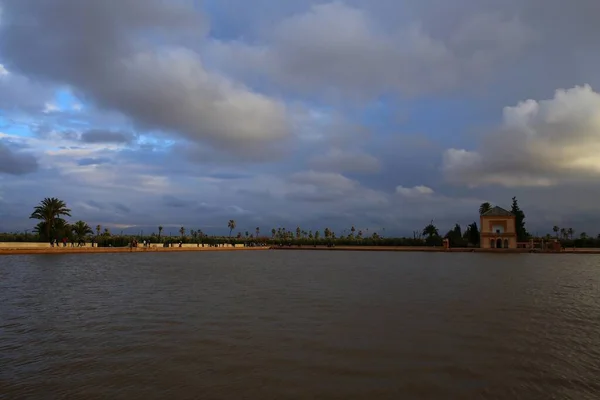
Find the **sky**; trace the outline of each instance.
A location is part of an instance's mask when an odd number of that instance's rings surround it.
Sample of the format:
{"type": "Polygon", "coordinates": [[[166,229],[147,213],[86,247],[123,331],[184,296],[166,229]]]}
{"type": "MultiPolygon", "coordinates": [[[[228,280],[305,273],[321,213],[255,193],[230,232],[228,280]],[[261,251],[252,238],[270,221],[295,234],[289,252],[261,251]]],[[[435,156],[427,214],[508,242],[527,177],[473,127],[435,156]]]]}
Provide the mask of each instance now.
{"type": "Polygon", "coordinates": [[[353,226],[364,231],[410,236],[433,220],[442,231],[478,220],[478,205],[485,201],[509,209],[513,195],[518,197],[530,233],[546,234],[556,225],[595,235],[600,232],[600,35],[598,0],[345,0],[324,1],[312,0],[121,0],[0,0],[0,231],[30,231],[36,223],[28,218],[34,206],[45,197],[59,197],[72,209],[72,218],[114,230],[155,232],[160,224],[175,233],[181,226],[211,234],[228,233],[227,220],[234,219],[240,232],[277,228],[342,231],[353,226]]]}

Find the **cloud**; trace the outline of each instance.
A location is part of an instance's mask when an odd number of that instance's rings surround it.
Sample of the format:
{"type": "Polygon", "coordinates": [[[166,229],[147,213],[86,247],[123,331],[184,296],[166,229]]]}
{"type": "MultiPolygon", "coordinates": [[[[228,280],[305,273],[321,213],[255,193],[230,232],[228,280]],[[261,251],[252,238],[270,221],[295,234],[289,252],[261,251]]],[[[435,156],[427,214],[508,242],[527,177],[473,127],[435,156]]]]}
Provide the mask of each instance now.
{"type": "Polygon", "coordinates": [[[71,85],[77,93],[77,97],[86,98],[101,108],[118,111],[130,117],[138,127],[177,133],[192,140],[205,142],[222,149],[241,152],[250,147],[260,148],[262,143],[284,139],[288,134],[286,108],[283,103],[256,92],[217,73],[206,71],[198,53],[184,46],[186,42],[204,39],[207,28],[204,16],[188,1],[130,0],[115,5],[102,1],[81,2],[77,0],[58,0],[51,3],[28,0],[4,3],[4,21],[0,28],[3,39],[0,50],[6,63],[29,75],[54,83],[71,85]],[[162,44],[151,46],[148,40],[148,31],[162,44]]]}
{"type": "Polygon", "coordinates": [[[416,186],[411,188],[407,188],[402,186],[396,186],[396,193],[405,197],[418,197],[420,198],[434,194],[434,192],[430,187],[419,185],[421,186],[416,186]]]}
{"type": "Polygon", "coordinates": [[[111,131],[94,129],[82,133],[80,137],[80,141],[87,143],[130,143],[133,139],[133,135],[129,133],[122,132],[116,131],[111,131]]]}
{"type": "Polygon", "coordinates": [[[553,98],[541,101],[531,100],[523,101],[512,107],[505,107],[503,114],[503,123],[498,129],[486,135],[477,150],[449,149],[444,153],[443,170],[447,179],[453,182],[475,186],[493,184],[510,187],[521,186],[548,186],[579,179],[596,178],[600,175],[600,95],[589,86],[577,86],[567,90],[557,90],[553,98]]]}
{"type": "Polygon", "coordinates": [[[507,17],[499,13],[487,13],[470,16],[445,40],[432,37],[421,24],[415,22],[392,26],[385,26],[365,8],[359,8],[338,1],[314,5],[307,11],[297,13],[277,23],[260,45],[249,46],[241,42],[215,42],[209,52],[212,59],[221,61],[220,66],[235,73],[244,75],[252,71],[295,89],[321,93],[340,93],[359,97],[372,96],[393,91],[411,95],[451,88],[480,76],[487,76],[497,65],[517,56],[536,40],[535,34],[516,17],[507,17]]]}
{"type": "Polygon", "coordinates": [[[98,157],[100,158],[84,158],[77,160],[77,164],[80,166],[86,166],[104,164],[110,162],[110,158],[102,158],[98,157]]]}
{"type": "Polygon", "coordinates": [[[316,170],[337,172],[342,173],[347,172],[370,173],[378,172],[381,168],[381,162],[372,155],[360,152],[345,151],[340,149],[332,148],[325,155],[316,156],[309,160],[309,166],[316,170]]]}
{"type": "Polygon", "coordinates": [[[33,155],[25,153],[21,151],[12,151],[10,147],[3,143],[0,138],[0,173],[15,175],[22,175],[35,172],[39,167],[37,160],[33,155]]]}

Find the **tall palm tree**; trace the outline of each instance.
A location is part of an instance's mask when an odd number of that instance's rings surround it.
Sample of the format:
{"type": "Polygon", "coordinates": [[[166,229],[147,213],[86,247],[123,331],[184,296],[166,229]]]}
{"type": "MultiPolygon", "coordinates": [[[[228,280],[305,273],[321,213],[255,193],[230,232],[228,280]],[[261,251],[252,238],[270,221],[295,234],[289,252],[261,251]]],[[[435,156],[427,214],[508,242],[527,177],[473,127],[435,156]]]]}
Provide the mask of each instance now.
{"type": "Polygon", "coordinates": [[[85,236],[89,234],[93,234],[93,230],[92,229],[88,224],[81,220],[76,222],[71,226],[72,230],[72,231],[80,242],[84,240],[85,236]]]}
{"type": "Polygon", "coordinates": [[[260,229],[259,227],[256,227],[255,231],[256,235],[255,237],[257,238],[259,237],[260,229]]]}
{"type": "Polygon", "coordinates": [[[185,228],[182,226],[179,230],[179,232],[182,238],[182,240],[184,236],[186,231],[185,232],[185,228]]]}
{"type": "Polygon", "coordinates": [[[158,226],[158,240],[160,244],[160,242],[161,234],[163,230],[163,226],[158,226]]]}
{"type": "Polygon", "coordinates": [[[574,228],[568,228],[567,233],[568,234],[570,239],[571,239],[573,238],[573,234],[576,232],[572,229],[574,228]]]}
{"type": "Polygon", "coordinates": [[[480,205],[479,210],[480,215],[481,215],[487,212],[487,211],[491,210],[492,206],[489,202],[485,202],[480,205]]]}
{"type": "Polygon", "coordinates": [[[567,235],[567,230],[565,228],[561,228],[560,230],[561,236],[564,239],[566,239],[567,235]]]}
{"type": "Polygon", "coordinates": [[[228,222],[228,228],[230,229],[229,236],[231,239],[231,234],[234,229],[235,229],[236,225],[236,224],[235,220],[231,219],[228,222]]]}
{"type": "Polygon", "coordinates": [[[553,232],[554,232],[557,239],[558,239],[558,233],[560,229],[559,227],[555,225],[554,227],[553,225],[553,232]]]}
{"type": "Polygon", "coordinates": [[[272,234],[272,238],[275,238],[275,236],[277,232],[275,228],[272,228],[271,232],[272,234]]]}
{"type": "Polygon", "coordinates": [[[431,223],[424,228],[422,233],[428,237],[430,238],[435,236],[439,236],[439,232],[437,228],[433,223],[433,220],[431,223]]]}
{"type": "Polygon", "coordinates": [[[67,208],[66,203],[58,198],[44,198],[34,210],[29,219],[37,219],[45,223],[45,234],[47,239],[50,239],[52,231],[56,228],[55,225],[56,220],[62,216],[71,216],[71,210],[67,208]]]}
{"type": "Polygon", "coordinates": [[[101,226],[102,225],[97,225],[96,228],[96,232],[97,236],[100,236],[101,226]]]}

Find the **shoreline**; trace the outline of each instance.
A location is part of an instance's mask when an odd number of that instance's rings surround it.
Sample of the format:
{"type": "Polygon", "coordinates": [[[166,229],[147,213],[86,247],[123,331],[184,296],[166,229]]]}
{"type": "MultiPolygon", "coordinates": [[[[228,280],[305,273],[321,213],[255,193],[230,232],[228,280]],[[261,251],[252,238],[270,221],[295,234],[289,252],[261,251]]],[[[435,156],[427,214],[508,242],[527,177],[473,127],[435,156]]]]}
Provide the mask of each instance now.
{"type": "Polygon", "coordinates": [[[88,254],[111,253],[153,253],[176,252],[191,252],[214,251],[248,251],[269,250],[269,247],[180,247],[151,247],[147,248],[139,247],[135,248],[125,247],[61,247],[28,248],[25,247],[21,248],[0,248],[0,255],[33,255],[38,254],[42,255],[55,254],[88,254]]]}
{"type": "Polygon", "coordinates": [[[334,247],[318,246],[294,246],[290,247],[266,246],[264,247],[152,247],[147,248],[139,247],[135,248],[123,247],[44,247],[0,248],[0,255],[24,255],[75,254],[123,253],[160,253],[218,251],[264,251],[268,250],[301,251],[355,251],[378,252],[419,252],[442,253],[481,253],[506,254],[600,254],[600,248],[567,249],[557,252],[523,249],[493,249],[471,248],[452,248],[446,249],[441,247],[395,246],[338,246],[334,247]]]}
{"type": "Polygon", "coordinates": [[[481,253],[504,254],[600,254],[600,248],[569,248],[559,252],[553,251],[542,251],[538,249],[531,250],[522,248],[516,249],[469,248],[450,248],[446,249],[442,247],[412,246],[339,246],[333,247],[319,246],[315,247],[311,246],[297,247],[299,246],[286,247],[272,246],[271,249],[276,250],[296,250],[337,251],[374,251],[403,252],[422,252],[445,253],[481,253]]]}

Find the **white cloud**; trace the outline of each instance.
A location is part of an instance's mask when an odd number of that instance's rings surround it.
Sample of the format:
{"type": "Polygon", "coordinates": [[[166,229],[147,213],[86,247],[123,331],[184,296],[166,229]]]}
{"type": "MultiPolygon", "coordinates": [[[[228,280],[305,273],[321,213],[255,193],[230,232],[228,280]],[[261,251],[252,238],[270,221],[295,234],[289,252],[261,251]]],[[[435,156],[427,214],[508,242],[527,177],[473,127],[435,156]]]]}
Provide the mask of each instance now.
{"type": "Polygon", "coordinates": [[[411,188],[407,188],[402,186],[396,186],[396,193],[406,197],[424,197],[429,196],[434,194],[434,190],[426,186],[421,185],[415,186],[411,188]]]}
{"type": "Polygon", "coordinates": [[[44,106],[43,112],[47,114],[50,113],[57,112],[61,111],[59,107],[55,103],[47,102],[46,102],[44,106]]]}
{"type": "Polygon", "coordinates": [[[1,77],[5,76],[9,74],[8,70],[3,66],[5,65],[0,64],[0,77],[1,77]]]}
{"type": "Polygon", "coordinates": [[[496,184],[506,186],[547,186],[566,181],[600,176],[600,95],[588,85],[556,91],[554,98],[540,101],[531,100],[523,101],[512,107],[505,107],[502,127],[484,137],[478,149],[473,151],[462,149],[449,149],[444,153],[443,168],[446,178],[451,181],[475,186],[489,184],[496,184]]]}

